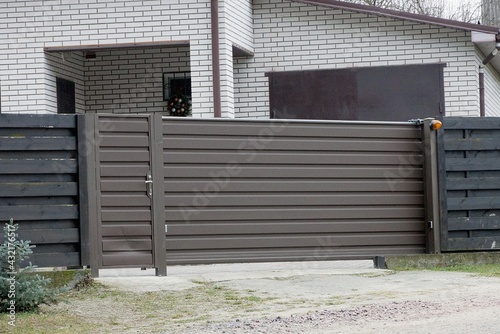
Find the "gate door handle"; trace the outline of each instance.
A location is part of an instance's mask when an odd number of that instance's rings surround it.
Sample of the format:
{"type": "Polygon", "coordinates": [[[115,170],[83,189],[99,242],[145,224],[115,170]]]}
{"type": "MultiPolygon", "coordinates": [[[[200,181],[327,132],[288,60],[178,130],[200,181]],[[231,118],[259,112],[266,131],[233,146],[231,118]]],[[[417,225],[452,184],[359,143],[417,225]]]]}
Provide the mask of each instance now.
{"type": "Polygon", "coordinates": [[[153,183],[151,171],[148,171],[147,175],[146,176],[146,181],[145,181],[147,188],[147,193],[148,197],[152,198],[152,183],[153,183]]]}

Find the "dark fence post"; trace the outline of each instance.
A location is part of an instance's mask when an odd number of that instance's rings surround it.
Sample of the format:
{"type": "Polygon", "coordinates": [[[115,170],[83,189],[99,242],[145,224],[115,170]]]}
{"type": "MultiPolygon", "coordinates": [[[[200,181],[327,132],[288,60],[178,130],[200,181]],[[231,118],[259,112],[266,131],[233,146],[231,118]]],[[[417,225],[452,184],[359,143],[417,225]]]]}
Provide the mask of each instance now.
{"type": "Polygon", "coordinates": [[[96,159],[95,150],[96,140],[95,136],[96,124],[96,114],[86,114],[78,116],[78,152],[80,195],[80,227],[82,260],[82,264],[86,265],[90,265],[92,277],[98,277],[100,258],[99,252],[98,223],[98,208],[96,188],[97,181],[96,170],[96,159]]]}
{"type": "Polygon", "coordinates": [[[440,236],[440,209],[439,194],[437,145],[436,134],[438,130],[431,130],[431,123],[432,119],[425,119],[422,125],[423,127],[423,139],[422,137],[424,160],[424,184],[426,232],[427,246],[427,253],[441,253],[440,236]]]}
{"type": "Polygon", "coordinates": [[[150,119],[151,161],[151,168],[153,181],[153,199],[152,197],[153,229],[154,264],[157,276],[166,276],[167,272],[166,265],[166,247],[165,202],[164,177],[163,139],[163,129],[162,116],[159,114],[153,114],[150,119]]]}
{"type": "Polygon", "coordinates": [[[443,129],[437,132],[437,152],[438,164],[439,198],[440,220],[440,236],[441,250],[444,251],[448,250],[448,215],[447,196],[448,198],[446,183],[447,174],[446,169],[446,153],[444,143],[446,130],[446,125],[443,121],[443,129]]]}

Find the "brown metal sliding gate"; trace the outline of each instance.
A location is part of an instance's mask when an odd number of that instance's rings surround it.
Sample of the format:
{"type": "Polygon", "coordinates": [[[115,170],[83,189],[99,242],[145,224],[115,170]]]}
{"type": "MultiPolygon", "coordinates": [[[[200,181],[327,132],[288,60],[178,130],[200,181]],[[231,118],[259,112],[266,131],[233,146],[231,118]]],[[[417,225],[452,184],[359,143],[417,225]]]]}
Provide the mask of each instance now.
{"type": "Polygon", "coordinates": [[[167,264],[228,262],[314,260],[373,257],[379,255],[422,253],[426,251],[426,234],[427,222],[433,219],[424,202],[424,148],[422,127],[410,123],[314,122],[177,119],[164,119],[165,196],[167,232],[167,264]]]}
{"type": "Polygon", "coordinates": [[[165,274],[167,264],[368,258],[380,255],[433,252],[437,221],[433,209],[432,174],[432,159],[427,159],[433,143],[426,139],[430,134],[414,123],[380,123],[307,121],[162,118],[158,115],[127,116],[107,115],[85,115],[85,128],[96,130],[86,134],[93,142],[94,152],[88,152],[87,167],[89,195],[89,212],[92,268],[125,267],[155,267],[158,274],[165,274]]]}

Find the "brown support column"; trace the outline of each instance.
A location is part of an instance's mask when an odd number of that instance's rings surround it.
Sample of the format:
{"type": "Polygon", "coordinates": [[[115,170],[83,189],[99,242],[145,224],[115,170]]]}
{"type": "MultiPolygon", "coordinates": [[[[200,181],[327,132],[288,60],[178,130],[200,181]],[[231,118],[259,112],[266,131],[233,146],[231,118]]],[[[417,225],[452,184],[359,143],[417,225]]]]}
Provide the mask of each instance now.
{"type": "Polygon", "coordinates": [[[211,24],[212,46],[212,61],[213,83],[213,89],[214,111],[214,117],[221,117],[221,90],[220,67],[219,42],[219,25],[218,4],[218,0],[211,0],[211,24]]]}
{"type": "Polygon", "coordinates": [[[97,114],[86,114],[77,116],[78,120],[78,156],[79,170],[80,214],[80,224],[82,263],[83,266],[90,266],[92,277],[98,277],[101,261],[99,229],[99,207],[97,186],[98,182],[97,169],[98,160],[96,155],[97,145],[96,135],[97,127],[97,114]]]}

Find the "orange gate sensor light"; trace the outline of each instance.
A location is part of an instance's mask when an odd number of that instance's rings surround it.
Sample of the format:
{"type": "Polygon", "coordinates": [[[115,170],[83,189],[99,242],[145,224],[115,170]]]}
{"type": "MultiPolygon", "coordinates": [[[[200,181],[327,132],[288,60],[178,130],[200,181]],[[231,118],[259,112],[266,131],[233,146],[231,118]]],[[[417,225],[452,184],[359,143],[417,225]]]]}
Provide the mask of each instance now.
{"type": "Polygon", "coordinates": [[[442,122],[438,120],[434,120],[430,122],[430,126],[432,130],[437,130],[441,128],[442,126],[442,122]]]}

